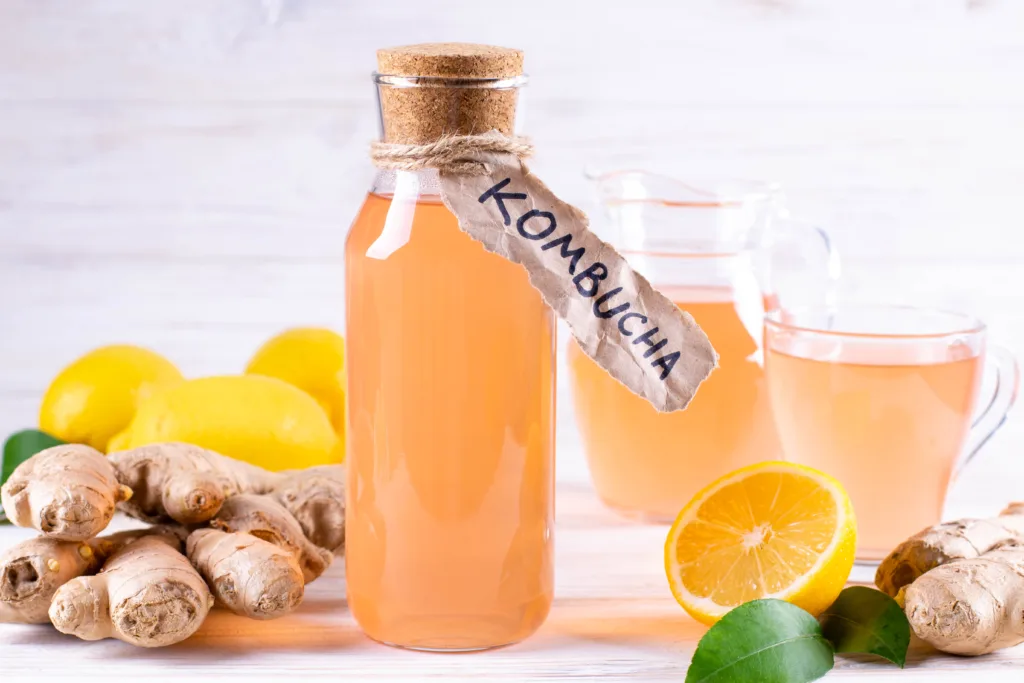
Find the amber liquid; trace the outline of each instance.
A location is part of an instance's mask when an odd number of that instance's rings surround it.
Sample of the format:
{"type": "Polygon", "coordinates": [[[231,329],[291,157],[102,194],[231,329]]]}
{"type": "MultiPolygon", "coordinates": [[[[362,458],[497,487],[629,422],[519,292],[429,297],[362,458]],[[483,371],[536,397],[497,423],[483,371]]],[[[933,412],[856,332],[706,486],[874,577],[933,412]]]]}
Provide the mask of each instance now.
{"type": "Polygon", "coordinates": [[[420,201],[412,208],[410,240],[383,260],[367,257],[367,250],[382,232],[392,199],[370,194],[353,226],[346,246],[349,462],[346,561],[349,605],[362,630],[380,642],[418,649],[474,650],[517,642],[537,630],[549,611],[553,593],[554,319],[521,267],[489,253],[459,230],[455,219],[439,201],[420,201]]]}
{"type": "MultiPolygon", "coordinates": [[[[852,499],[858,526],[858,560],[881,560],[902,540],[939,521],[951,476],[968,434],[981,376],[981,359],[976,357],[926,364],[880,364],[868,355],[857,362],[803,358],[768,349],[766,359],[772,403],[786,459],[817,468],[839,479],[852,499]]],[[[875,356],[886,356],[880,348],[875,356]]]]}
{"type": "Polygon", "coordinates": [[[780,450],[770,414],[764,373],[758,354],[759,345],[754,336],[760,330],[747,328],[741,318],[731,290],[724,288],[660,288],[663,292],[696,319],[720,355],[719,366],[702,385],[686,410],[659,414],[649,403],[630,392],[582,352],[574,342],[570,342],[568,356],[576,418],[596,490],[607,505],[627,514],[651,521],[672,521],[695,493],[721,475],[742,466],[779,457],[780,450]]]}

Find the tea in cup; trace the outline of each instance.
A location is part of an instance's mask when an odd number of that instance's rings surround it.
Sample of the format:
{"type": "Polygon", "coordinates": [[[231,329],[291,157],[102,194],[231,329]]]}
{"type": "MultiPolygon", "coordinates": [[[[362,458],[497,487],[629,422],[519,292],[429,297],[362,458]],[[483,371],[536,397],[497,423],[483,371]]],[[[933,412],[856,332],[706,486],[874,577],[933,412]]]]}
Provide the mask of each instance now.
{"type": "Polygon", "coordinates": [[[841,481],[851,498],[858,521],[858,561],[881,561],[899,542],[941,520],[947,491],[963,454],[968,460],[1002,423],[1016,396],[1018,369],[1013,356],[1001,348],[987,349],[986,326],[968,315],[896,306],[849,306],[836,308],[773,311],[765,317],[765,366],[770,403],[785,459],[824,471],[841,481]],[[994,365],[999,376],[995,393],[980,416],[975,416],[986,361],[994,365]]]}

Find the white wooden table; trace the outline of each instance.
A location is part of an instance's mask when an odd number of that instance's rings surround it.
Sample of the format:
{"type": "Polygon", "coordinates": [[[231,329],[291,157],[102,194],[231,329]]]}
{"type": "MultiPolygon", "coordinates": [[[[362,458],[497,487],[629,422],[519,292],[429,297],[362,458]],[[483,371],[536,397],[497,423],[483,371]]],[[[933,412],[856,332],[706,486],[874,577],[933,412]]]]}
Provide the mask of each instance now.
{"type": "MultiPolygon", "coordinates": [[[[671,596],[663,573],[662,548],[667,527],[634,524],[604,509],[587,487],[564,485],[558,491],[558,519],[556,541],[556,598],[548,620],[535,636],[516,646],[475,654],[433,654],[404,651],[377,644],[361,634],[346,608],[342,561],[309,587],[303,604],[295,614],[272,622],[256,622],[215,609],[199,632],[184,644],[157,650],[141,650],[115,640],[88,643],[58,633],[48,626],[0,625],[0,679],[7,681],[44,674],[74,676],[73,680],[202,680],[201,676],[243,680],[421,681],[425,680],[540,681],[682,681],[691,655],[705,628],[688,617],[671,596]]],[[[915,642],[905,671],[866,658],[840,656],[828,679],[853,680],[891,676],[897,681],[982,680],[1019,680],[1024,674],[1024,647],[974,659],[945,656],[915,642]]],[[[32,534],[5,526],[0,532],[0,547],[32,534]]]]}

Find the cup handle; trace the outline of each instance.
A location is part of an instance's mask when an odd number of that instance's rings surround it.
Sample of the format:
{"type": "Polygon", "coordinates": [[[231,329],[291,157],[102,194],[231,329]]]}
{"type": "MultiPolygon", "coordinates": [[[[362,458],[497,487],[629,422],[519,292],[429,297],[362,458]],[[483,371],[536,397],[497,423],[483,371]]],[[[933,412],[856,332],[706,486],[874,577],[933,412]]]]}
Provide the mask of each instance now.
{"type": "Polygon", "coordinates": [[[841,266],[838,252],[827,233],[815,225],[791,219],[785,211],[780,209],[773,219],[766,235],[763,252],[764,256],[760,268],[765,277],[765,290],[776,297],[775,304],[782,308],[831,306],[835,305],[837,284],[841,274],[841,266]]]}
{"type": "Polygon", "coordinates": [[[971,424],[964,455],[954,475],[959,476],[973,459],[974,460],[982,448],[1006,421],[1009,411],[1017,399],[1020,380],[1020,369],[1017,360],[1009,350],[999,346],[990,348],[988,355],[990,362],[994,364],[996,375],[996,385],[987,403],[971,424]]]}

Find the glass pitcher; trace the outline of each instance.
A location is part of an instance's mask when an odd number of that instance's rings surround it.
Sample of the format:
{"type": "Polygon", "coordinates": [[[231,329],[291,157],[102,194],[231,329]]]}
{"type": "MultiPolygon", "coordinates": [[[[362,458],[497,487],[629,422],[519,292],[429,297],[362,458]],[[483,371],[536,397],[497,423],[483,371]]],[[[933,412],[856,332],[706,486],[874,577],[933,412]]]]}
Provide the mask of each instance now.
{"type": "Polygon", "coordinates": [[[839,262],[824,232],[786,217],[777,185],[739,181],[686,182],[643,171],[618,171],[591,175],[608,221],[601,231],[652,284],[695,318],[719,353],[719,368],[704,382],[687,410],[661,414],[604,372],[570,340],[567,355],[576,418],[595,489],[606,504],[625,515],[653,522],[671,521],[695,493],[721,475],[748,464],[783,457],[772,419],[765,380],[761,327],[765,313],[783,304],[829,301],[839,262]]]}

